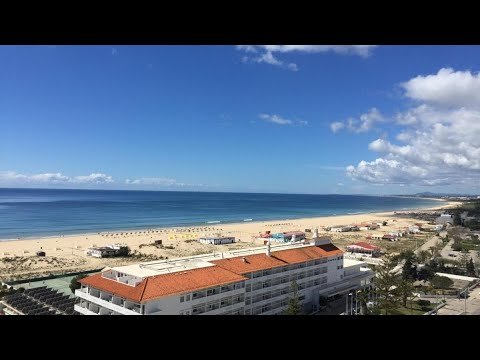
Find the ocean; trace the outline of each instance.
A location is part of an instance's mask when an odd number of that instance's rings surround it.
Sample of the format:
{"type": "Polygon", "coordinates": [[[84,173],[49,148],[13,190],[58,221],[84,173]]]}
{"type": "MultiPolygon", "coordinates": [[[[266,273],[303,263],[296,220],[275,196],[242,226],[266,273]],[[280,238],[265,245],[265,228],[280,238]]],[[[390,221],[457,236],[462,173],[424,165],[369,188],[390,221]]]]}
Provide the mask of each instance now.
{"type": "Polygon", "coordinates": [[[0,239],[7,239],[87,233],[116,230],[176,226],[216,224],[249,221],[254,221],[351,214],[435,206],[440,205],[437,201],[419,198],[349,195],[325,195],[197,192],[151,191],[62,190],[52,189],[0,189],[0,239]]]}

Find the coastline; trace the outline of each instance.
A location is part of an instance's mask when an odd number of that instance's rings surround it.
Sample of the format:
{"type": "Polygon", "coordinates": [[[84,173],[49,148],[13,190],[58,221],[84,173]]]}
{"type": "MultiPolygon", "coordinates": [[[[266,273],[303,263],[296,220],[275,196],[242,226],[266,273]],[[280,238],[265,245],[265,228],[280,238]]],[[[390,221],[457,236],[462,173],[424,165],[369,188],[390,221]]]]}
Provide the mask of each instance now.
{"type": "MultiPolygon", "coordinates": [[[[329,236],[338,247],[342,249],[349,244],[360,241],[365,241],[365,237],[370,231],[361,231],[345,233],[326,232],[323,227],[346,225],[354,223],[388,221],[389,227],[381,227],[378,232],[385,232],[423,222],[408,216],[396,217],[395,213],[404,213],[436,211],[457,206],[458,202],[445,202],[436,207],[417,208],[357,214],[314,217],[233,223],[204,224],[203,226],[163,227],[128,231],[124,230],[98,233],[87,233],[61,236],[39,237],[9,241],[0,241],[0,279],[34,278],[51,274],[61,274],[71,272],[76,272],[154,260],[229,251],[264,245],[263,239],[259,238],[260,233],[267,231],[274,233],[318,228],[322,236],[329,236]],[[103,246],[120,242],[128,246],[136,256],[124,258],[93,258],[86,255],[84,250],[94,246],[103,246]],[[215,245],[203,244],[195,240],[201,236],[231,236],[237,238],[234,244],[215,245]],[[46,257],[35,256],[38,250],[45,251],[46,257]],[[155,240],[162,240],[162,245],[158,247],[153,244],[155,240]]],[[[392,242],[380,241],[376,244],[389,251],[397,251],[399,245],[415,244],[415,239],[392,242]]]]}
{"type": "MultiPolygon", "coordinates": [[[[175,231],[175,229],[213,227],[217,227],[233,225],[252,224],[261,224],[270,222],[289,221],[296,221],[322,219],[361,215],[365,215],[392,216],[396,212],[434,211],[454,207],[462,203],[458,201],[449,201],[444,199],[432,198],[423,198],[426,199],[446,203],[446,206],[434,206],[384,210],[379,210],[341,214],[330,214],[306,217],[294,217],[286,219],[275,218],[262,220],[240,221],[235,221],[196,223],[176,225],[172,225],[130,228],[118,228],[106,229],[101,231],[75,232],[62,234],[40,235],[32,235],[16,238],[0,238],[0,244],[7,242],[46,240],[60,238],[72,238],[82,236],[90,237],[101,234],[141,232],[145,231],[168,230],[175,231]]],[[[416,198],[413,195],[408,198],[416,198]]]]}

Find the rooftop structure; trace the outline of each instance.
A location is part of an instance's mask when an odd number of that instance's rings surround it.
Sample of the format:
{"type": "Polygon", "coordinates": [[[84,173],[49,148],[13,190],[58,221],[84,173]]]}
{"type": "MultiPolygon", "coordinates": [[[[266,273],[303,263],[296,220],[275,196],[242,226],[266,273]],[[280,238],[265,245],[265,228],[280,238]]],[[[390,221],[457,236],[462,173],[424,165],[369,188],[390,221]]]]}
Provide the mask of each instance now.
{"type": "Polygon", "coordinates": [[[319,238],[316,230],[313,240],[308,243],[299,242],[272,246],[269,242],[266,247],[194,256],[170,260],[157,261],[106,269],[101,273],[80,280],[82,288],[75,293],[79,299],[75,309],[82,314],[230,314],[269,314],[280,313],[286,308],[291,291],[292,280],[298,282],[299,298],[305,312],[315,311],[321,293],[327,296],[369,284],[374,273],[361,271],[357,263],[347,278],[355,280],[345,281],[343,253],[327,238],[319,238]]]}
{"type": "Polygon", "coordinates": [[[350,245],[349,244],[346,248],[347,251],[355,253],[363,253],[367,254],[376,255],[380,253],[380,248],[372,244],[371,244],[364,242],[357,242],[357,243],[350,245]]]}

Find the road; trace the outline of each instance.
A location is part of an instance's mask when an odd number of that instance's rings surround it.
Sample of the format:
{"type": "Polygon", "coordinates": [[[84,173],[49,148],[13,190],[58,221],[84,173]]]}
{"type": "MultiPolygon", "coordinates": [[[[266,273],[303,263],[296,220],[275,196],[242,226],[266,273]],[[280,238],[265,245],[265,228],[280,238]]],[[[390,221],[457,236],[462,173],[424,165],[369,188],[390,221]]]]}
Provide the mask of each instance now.
{"type": "MultiPolygon", "coordinates": [[[[446,299],[446,306],[438,310],[438,315],[463,315],[465,311],[465,300],[456,298],[454,299],[446,299]]],[[[468,298],[467,296],[466,307],[467,311],[466,315],[480,315],[480,287],[477,287],[470,291],[468,298]]]]}
{"type": "Polygon", "coordinates": [[[434,236],[426,242],[415,250],[415,254],[419,254],[419,252],[425,250],[429,250],[429,248],[435,246],[438,242],[442,242],[441,241],[437,236],[434,236]]]}
{"type": "Polygon", "coordinates": [[[447,244],[441,251],[441,253],[440,253],[443,258],[449,258],[451,259],[453,257],[449,257],[449,254],[453,251],[451,247],[453,245],[454,241],[452,238],[447,244]]]}

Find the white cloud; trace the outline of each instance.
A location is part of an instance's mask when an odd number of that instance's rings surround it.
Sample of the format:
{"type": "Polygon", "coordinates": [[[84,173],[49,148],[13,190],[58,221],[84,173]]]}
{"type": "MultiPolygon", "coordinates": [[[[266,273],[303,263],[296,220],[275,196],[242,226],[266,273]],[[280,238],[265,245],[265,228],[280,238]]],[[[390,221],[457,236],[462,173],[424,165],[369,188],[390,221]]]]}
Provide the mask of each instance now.
{"type": "Polygon", "coordinates": [[[13,171],[4,171],[0,173],[0,183],[5,184],[17,185],[28,184],[48,185],[76,183],[79,184],[87,184],[110,183],[114,182],[111,176],[99,173],[93,173],[89,175],[83,176],[70,177],[62,174],[63,173],[43,173],[30,175],[20,174],[13,171]]]}
{"type": "Polygon", "coordinates": [[[344,128],[345,126],[343,122],[334,122],[330,124],[331,131],[334,133],[335,133],[344,128]]]}
{"type": "Polygon", "coordinates": [[[113,56],[117,56],[118,54],[118,50],[116,48],[112,48],[111,51],[111,55],[113,56]]]}
{"type": "Polygon", "coordinates": [[[200,184],[189,184],[178,181],[174,179],[161,177],[150,177],[148,178],[140,178],[132,180],[130,179],[126,179],[125,182],[128,185],[151,186],[162,187],[203,187],[206,185],[200,184]]]}
{"type": "Polygon", "coordinates": [[[51,183],[57,183],[68,182],[70,179],[66,176],[60,173],[43,173],[45,174],[40,174],[32,175],[29,177],[27,177],[28,181],[34,182],[51,183]]]}
{"type": "Polygon", "coordinates": [[[384,139],[377,139],[369,144],[369,149],[382,155],[374,161],[360,161],[357,166],[349,166],[346,173],[351,177],[372,183],[393,184],[413,184],[431,186],[458,184],[472,184],[480,182],[480,108],[480,96],[469,94],[464,100],[457,97],[457,92],[464,93],[465,87],[472,91],[476,89],[478,76],[473,75],[469,72],[456,72],[451,69],[442,69],[435,75],[415,77],[403,84],[409,97],[427,102],[398,114],[393,119],[397,125],[403,128],[396,138],[404,144],[398,145],[384,139]]]}
{"type": "Polygon", "coordinates": [[[275,57],[275,53],[288,53],[292,52],[305,53],[319,53],[332,52],[344,55],[357,55],[363,57],[368,57],[376,46],[372,45],[238,45],[237,49],[250,54],[256,54],[252,57],[244,56],[242,59],[243,62],[250,61],[261,63],[265,63],[277,66],[294,71],[298,71],[298,66],[294,63],[287,63],[275,57]]]}
{"type": "Polygon", "coordinates": [[[308,125],[308,121],[304,120],[292,120],[284,118],[278,115],[272,114],[260,114],[258,117],[263,120],[267,122],[269,122],[280,125],[291,125],[302,126],[306,126],[308,125]]]}
{"type": "Polygon", "coordinates": [[[97,173],[92,173],[92,174],[85,176],[77,176],[70,180],[73,182],[80,183],[98,183],[96,184],[103,183],[112,183],[114,182],[111,176],[105,175],[107,174],[97,173]]]}
{"type": "Polygon", "coordinates": [[[265,114],[261,114],[260,113],[259,118],[268,122],[270,122],[281,125],[289,125],[293,124],[293,121],[288,119],[283,118],[280,116],[272,114],[273,115],[265,114]]]}
{"type": "Polygon", "coordinates": [[[173,179],[165,178],[141,178],[133,180],[127,179],[126,180],[126,184],[135,185],[145,185],[164,186],[185,186],[185,184],[184,183],[180,183],[173,179]]]}
{"type": "Polygon", "coordinates": [[[436,75],[418,76],[400,85],[405,89],[405,95],[412,99],[424,102],[443,106],[466,107],[480,107],[480,74],[476,74],[469,71],[455,71],[450,68],[441,68],[436,75]]]}
{"type": "Polygon", "coordinates": [[[344,186],[344,184],[340,182],[339,183],[338,181],[337,186],[344,186]]]}
{"type": "Polygon", "coordinates": [[[335,133],[339,131],[344,128],[352,132],[359,133],[367,132],[374,128],[376,124],[382,122],[386,121],[381,113],[375,108],[371,108],[368,112],[361,115],[358,119],[350,118],[342,122],[338,121],[330,124],[331,131],[335,133]]]}

